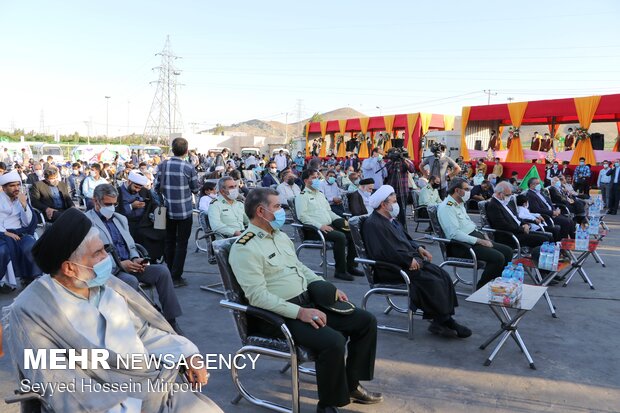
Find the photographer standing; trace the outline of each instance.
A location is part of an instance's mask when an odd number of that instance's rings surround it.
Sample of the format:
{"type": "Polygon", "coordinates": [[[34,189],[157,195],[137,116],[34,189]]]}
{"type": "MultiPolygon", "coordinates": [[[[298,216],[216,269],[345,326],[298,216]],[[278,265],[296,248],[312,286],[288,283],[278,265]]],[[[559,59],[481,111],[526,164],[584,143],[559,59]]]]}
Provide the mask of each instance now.
{"type": "Polygon", "coordinates": [[[396,194],[399,211],[398,216],[398,220],[401,224],[407,233],[406,211],[409,187],[408,173],[415,173],[415,165],[407,157],[407,152],[397,148],[393,148],[389,150],[387,155],[388,161],[385,167],[387,174],[385,182],[393,187],[396,194]]]}
{"type": "Polygon", "coordinates": [[[445,145],[433,144],[431,148],[434,155],[431,157],[426,157],[421,163],[420,168],[427,177],[431,175],[440,178],[440,186],[439,193],[441,198],[445,199],[447,192],[447,173],[448,167],[452,167],[452,172],[449,176],[453,177],[459,174],[461,170],[460,166],[453,160],[449,157],[445,155],[445,145]],[[430,170],[429,171],[423,167],[429,164],[430,170]]]}

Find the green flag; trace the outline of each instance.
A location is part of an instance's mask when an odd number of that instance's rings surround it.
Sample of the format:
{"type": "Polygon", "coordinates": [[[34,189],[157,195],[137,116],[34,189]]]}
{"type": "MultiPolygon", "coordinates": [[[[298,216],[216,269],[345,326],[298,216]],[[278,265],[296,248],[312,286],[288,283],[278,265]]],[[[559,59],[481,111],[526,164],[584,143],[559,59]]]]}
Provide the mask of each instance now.
{"type": "Polygon", "coordinates": [[[523,190],[527,190],[528,188],[527,182],[528,182],[530,178],[536,178],[541,179],[539,175],[538,171],[535,165],[533,165],[527,173],[522,180],[520,185],[518,186],[523,190]]]}

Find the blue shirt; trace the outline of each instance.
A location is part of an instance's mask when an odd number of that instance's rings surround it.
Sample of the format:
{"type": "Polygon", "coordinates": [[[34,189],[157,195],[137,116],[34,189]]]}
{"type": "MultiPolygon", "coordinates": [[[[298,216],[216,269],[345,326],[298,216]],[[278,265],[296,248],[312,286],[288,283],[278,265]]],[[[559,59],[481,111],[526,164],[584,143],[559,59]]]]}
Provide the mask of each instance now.
{"type": "Polygon", "coordinates": [[[155,186],[157,192],[162,193],[167,211],[168,218],[178,220],[186,219],[192,217],[192,193],[196,194],[199,190],[199,185],[196,170],[190,163],[185,161],[179,157],[173,157],[168,160],[163,162],[158,169],[159,170],[155,186]]]}
{"type": "Polygon", "coordinates": [[[576,167],[573,178],[575,182],[579,182],[586,181],[589,177],[590,179],[591,173],[590,168],[586,165],[580,165],[576,167]]]}
{"type": "Polygon", "coordinates": [[[64,208],[64,204],[63,199],[58,188],[57,187],[52,185],[48,185],[49,188],[51,193],[51,196],[53,203],[55,209],[62,209],[64,208]]]}
{"type": "Polygon", "coordinates": [[[121,261],[130,259],[129,250],[125,241],[112,219],[107,219],[102,215],[98,212],[96,212],[106,227],[112,239],[115,248],[118,254],[121,261]]]}
{"type": "Polygon", "coordinates": [[[122,194],[122,199],[120,205],[121,210],[123,215],[127,217],[130,220],[134,221],[142,217],[146,208],[141,208],[135,209],[130,206],[135,200],[142,202],[145,200],[139,194],[139,192],[132,194],[129,191],[126,184],[122,184],[119,189],[122,194]]]}

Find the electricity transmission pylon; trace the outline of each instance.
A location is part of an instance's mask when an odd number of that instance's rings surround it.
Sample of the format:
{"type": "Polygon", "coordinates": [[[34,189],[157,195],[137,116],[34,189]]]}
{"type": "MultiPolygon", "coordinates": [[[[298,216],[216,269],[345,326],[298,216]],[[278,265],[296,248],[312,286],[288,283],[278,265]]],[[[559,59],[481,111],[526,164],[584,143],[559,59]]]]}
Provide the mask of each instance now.
{"type": "Polygon", "coordinates": [[[177,87],[181,85],[176,81],[181,72],[173,65],[179,57],[174,55],[171,49],[169,36],[167,36],[166,42],[162,52],[155,54],[161,56],[161,64],[152,70],[158,70],[158,80],[149,83],[156,84],[156,90],[146,124],[144,135],[147,140],[153,142],[162,142],[169,143],[171,137],[175,134],[183,132],[183,124],[178,100],[177,87]]]}

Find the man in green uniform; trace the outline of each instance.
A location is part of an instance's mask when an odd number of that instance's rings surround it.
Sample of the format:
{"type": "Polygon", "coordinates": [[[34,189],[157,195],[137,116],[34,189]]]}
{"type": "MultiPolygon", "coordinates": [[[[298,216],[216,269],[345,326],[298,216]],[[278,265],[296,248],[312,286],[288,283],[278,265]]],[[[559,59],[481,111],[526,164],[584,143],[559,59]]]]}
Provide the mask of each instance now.
{"type": "MultiPolygon", "coordinates": [[[[465,205],[469,198],[471,189],[467,180],[459,177],[451,181],[446,199],[438,207],[438,219],[447,239],[463,242],[470,245],[476,255],[477,259],[486,263],[485,269],[476,287],[480,288],[493,279],[500,276],[503,269],[512,259],[513,251],[509,246],[491,241],[481,232],[476,230],[476,226],[466,212],[465,205]]],[[[458,245],[451,245],[449,249],[449,255],[462,258],[470,258],[470,254],[465,247],[458,245]]]]}
{"type": "MultiPolygon", "coordinates": [[[[324,194],[319,190],[321,186],[318,170],[313,169],[305,169],[301,175],[306,188],[295,198],[295,208],[298,219],[304,224],[313,226],[321,231],[327,241],[333,242],[333,249],[336,267],[335,272],[335,277],[343,280],[352,281],[354,276],[364,276],[363,272],[355,268],[355,262],[356,252],[347,222],[332,211],[324,194]]],[[[309,231],[306,236],[311,239],[317,239],[315,231],[309,231]]]]}
{"type": "Polygon", "coordinates": [[[218,182],[219,195],[211,202],[208,211],[209,224],[212,230],[219,236],[223,238],[227,238],[240,235],[248,225],[248,219],[244,211],[244,204],[236,200],[239,195],[238,183],[232,178],[227,176],[222,178],[218,182]]]}
{"type": "MultiPolygon", "coordinates": [[[[245,203],[245,211],[250,220],[249,227],[232,246],[229,262],[236,278],[251,305],[276,313],[282,316],[296,343],[310,349],[317,355],[316,371],[319,399],[317,412],[338,412],[337,407],[346,405],[351,401],[368,404],[383,401],[381,394],[367,391],[358,381],[373,379],[376,346],[377,324],[373,315],[349,304],[350,314],[319,310],[313,291],[321,285],[331,290],[331,297],[335,302],[348,303],[348,298],[344,293],[325,281],[297,259],[294,245],[286,234],[279,230],[285,222],[285,213],[280,204],[278,192],[269,188],[256,188],[249,193],[245,203]]],[[[270,336],[278,334],[278,329],[257,319],[250,328],[254,331],[270,336]]]]}

